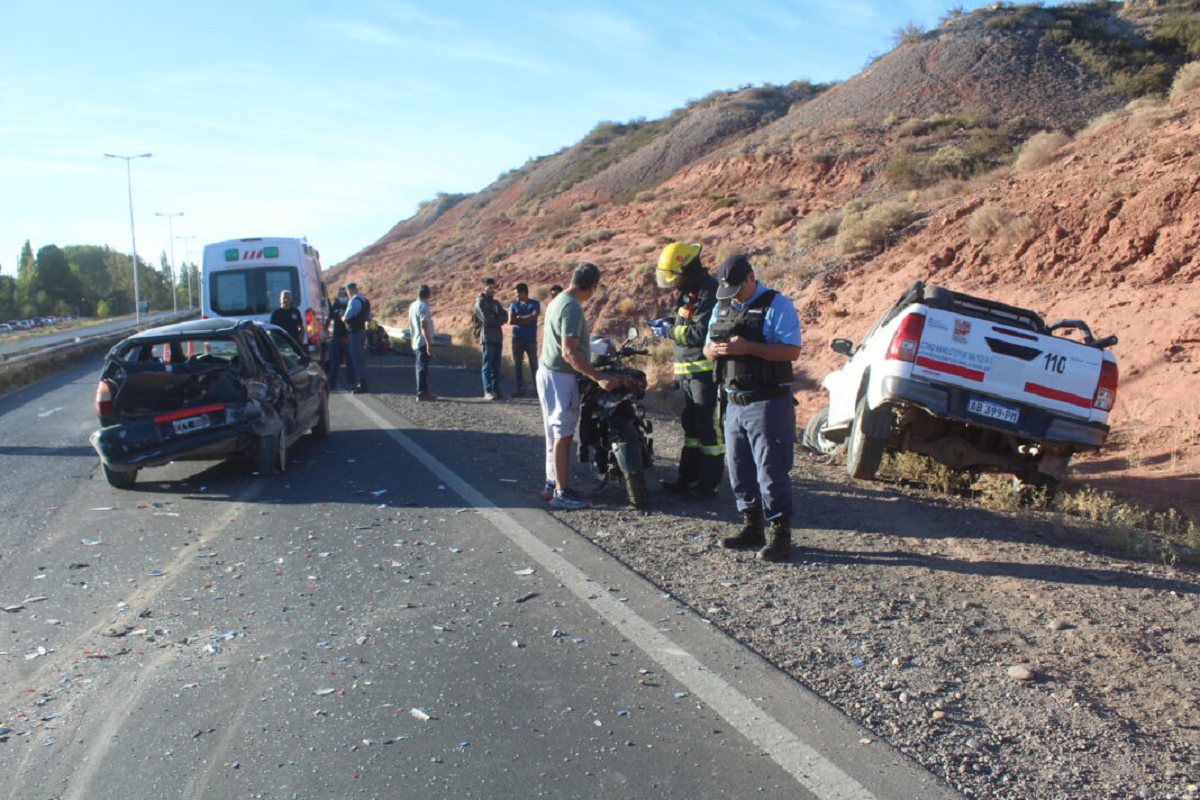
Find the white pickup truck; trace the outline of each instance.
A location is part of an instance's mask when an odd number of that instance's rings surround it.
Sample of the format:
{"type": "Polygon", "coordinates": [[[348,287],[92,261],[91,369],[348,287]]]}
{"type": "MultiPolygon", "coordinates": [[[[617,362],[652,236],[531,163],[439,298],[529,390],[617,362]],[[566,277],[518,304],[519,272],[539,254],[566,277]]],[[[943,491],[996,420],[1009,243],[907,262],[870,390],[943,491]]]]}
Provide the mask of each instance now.
{"type": "Polygon", "coordinates": [[[1012,473],[1022,487],[1052,487],[1060,481],[1074,452],[1096,449],[1105,443],[1118,385],[1118,364],[1109,349],[1117,338],[1095,339],[1085,321],[1064,319],[1049,325],[1030,311],[917,282],[885,313],[857,347],[848,339],[835,339],[831,347],[851,360],[822,381],[831,401],[811,418],[803,438],[808,448],[827,453],[845,444],[848,473],[858,479],[873,479],[886,452],[910,451],[926,455],[956,471],[1012,473]],[[1080,332],[1082,342],[1054,334],[1067,330],[1080,332]]]}

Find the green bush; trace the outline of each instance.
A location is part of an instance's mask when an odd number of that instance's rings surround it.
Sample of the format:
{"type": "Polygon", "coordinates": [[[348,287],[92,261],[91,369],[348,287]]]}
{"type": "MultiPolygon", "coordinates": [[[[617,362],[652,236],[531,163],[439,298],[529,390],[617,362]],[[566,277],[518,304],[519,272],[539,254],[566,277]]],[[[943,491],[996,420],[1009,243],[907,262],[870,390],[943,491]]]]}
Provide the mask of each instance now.
{"type": "Polygon", "coordinates": [[[925,29],[921,26],[913,21],[909,21],[904,25],[897,28],[893,31],[893,37],[894,43],[897,47],[916,43],[920,41],[925,33],[925,29]]]}
{"type": "Polygon", "coordinates": [[[711,204],[710,211],[726,208],[734,205],[739,202],[739,198],[735,196],[731,197],[722,197],[711,204]]]}

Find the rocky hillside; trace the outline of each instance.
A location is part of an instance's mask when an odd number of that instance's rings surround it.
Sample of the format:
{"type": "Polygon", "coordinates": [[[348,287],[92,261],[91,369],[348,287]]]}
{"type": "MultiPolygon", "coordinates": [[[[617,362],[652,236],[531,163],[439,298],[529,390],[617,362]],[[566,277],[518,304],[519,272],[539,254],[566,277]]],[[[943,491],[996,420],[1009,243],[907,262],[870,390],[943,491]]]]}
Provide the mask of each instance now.
{"type": "Polygon", "coordinates": [[[663,244],[676,239],[703,243],[710,266],[732,251],[749,253],[765,280],[791,294],[804,319],[806,338],[798,397],[805,413],[820,404],[819,378],[838,363],[827,343],[835,336],[859,337],[905,284],[917,278],[1026,305],[1050,317],[1084,316],[1100,335],[1118,333],[1122,374],[1114,448],[1079,468],[1095,479],[1156,501],[1200,503],[1200,269],[1193,261],[1200,215],[1200,99],[1182,79],[1169,102],[1164,97],[1181,64],[1200,56],[1200,26],[1192,3],[1133,2],[1054,7],[1003,7],[950,17],[934,31],[906,30],[896,48],[844,83],[829,87],[798,83],[715,93],[661,120],[599,124],[582,142],[512,171],[474,196],[440,196],[333,271],[359,280],[382,308],[398,313],[420,282],[431,283],[443,330],[463,327],[480,278],[495,274],[505,292],[519,280],[543,289],[566,278],[575,262],[590,259],[604,269],[605,284],[592,309],[599,326],[619,328],[662,313],[668,299],[653,287],[651,266],[663,244]]]}

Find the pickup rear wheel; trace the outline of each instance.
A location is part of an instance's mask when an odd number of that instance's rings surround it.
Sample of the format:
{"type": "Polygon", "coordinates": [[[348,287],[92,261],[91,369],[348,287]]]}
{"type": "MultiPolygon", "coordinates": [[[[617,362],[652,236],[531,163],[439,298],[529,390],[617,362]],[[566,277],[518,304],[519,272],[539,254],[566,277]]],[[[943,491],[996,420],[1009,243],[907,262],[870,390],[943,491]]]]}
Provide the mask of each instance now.
{"type": "Polygon", "coordinates": [[[104,474],[107,481],[113,488],[124,490],[132,489],[136,483],[138,475],[138,470],[119,471],[111,469],[106,465],[102,465],[104,474]]]}
{"type": "Polygon", "coordinates": [[[807,424],[802,441],[803,446],[811,452],[818,455],[829,455],[835,452],[840,445],[825,438],[823,433],[828,421],[830,406],[826,405],[815,412],[807,424]]]}
{"type": "Polygon", "coordinates": [[[847,443],[847,471],[851,477],[862,480],[873,480],[881,464],[885,449],[885,440],[873,437],[864,431],[867,421],[879,412],[872,411],[867,405],[865,396],[858,401],[854,420],[851,427],[847,443]]]}

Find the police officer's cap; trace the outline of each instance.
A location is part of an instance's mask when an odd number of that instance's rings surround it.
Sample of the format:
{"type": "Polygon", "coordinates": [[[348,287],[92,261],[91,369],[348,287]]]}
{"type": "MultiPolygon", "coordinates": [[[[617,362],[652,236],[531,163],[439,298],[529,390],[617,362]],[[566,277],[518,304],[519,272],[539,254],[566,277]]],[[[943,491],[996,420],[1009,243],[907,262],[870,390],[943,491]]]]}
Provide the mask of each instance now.
{"type": "Polygon", "coordinates": [[[752,266],[747,257],[739,254],[728,258],[719,265],[717,272],[717,277],[719,284],[716,295],[718,299],[724,300],[734,297],[738,292],[742,284],[753,270],[752,266]]]}

